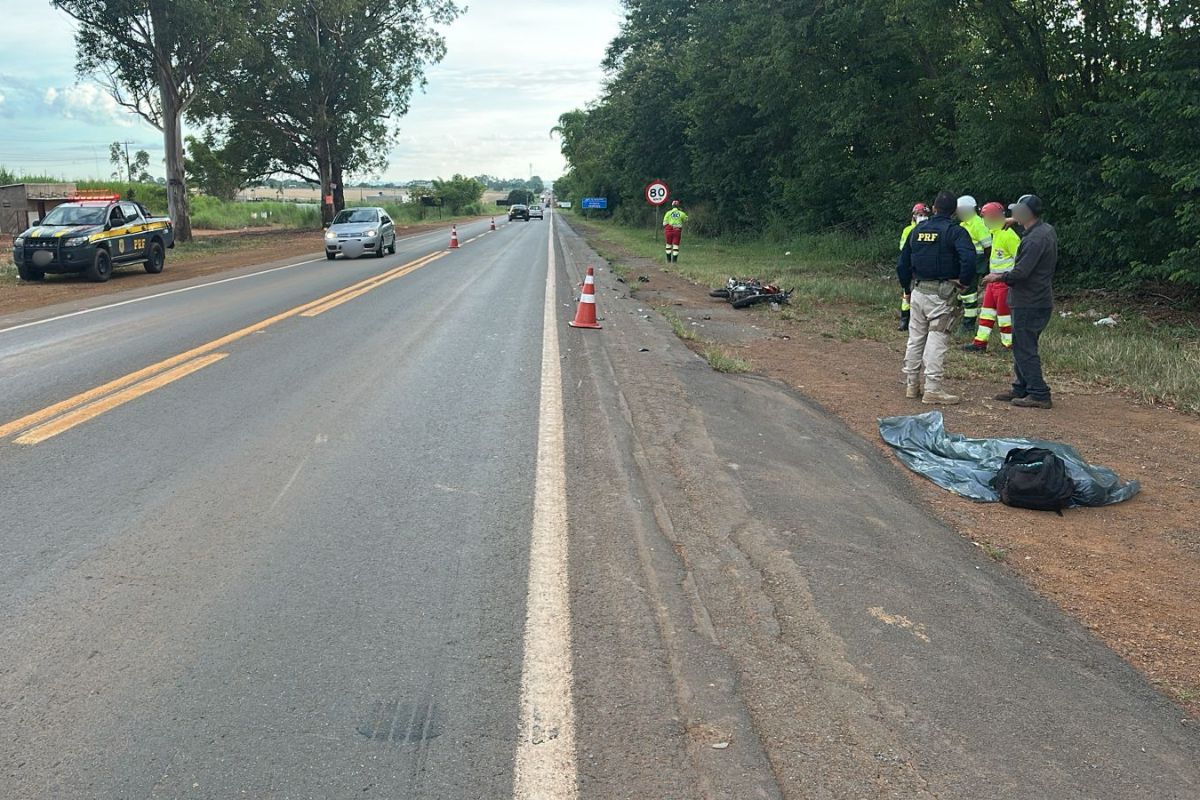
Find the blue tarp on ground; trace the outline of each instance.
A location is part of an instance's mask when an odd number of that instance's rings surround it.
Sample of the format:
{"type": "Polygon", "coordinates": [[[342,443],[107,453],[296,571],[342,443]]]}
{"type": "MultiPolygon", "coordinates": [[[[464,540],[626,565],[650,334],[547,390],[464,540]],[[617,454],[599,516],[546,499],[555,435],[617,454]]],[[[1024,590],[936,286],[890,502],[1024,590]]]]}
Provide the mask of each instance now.
{"type": "Polygon", "coordinates": [[[885,442],[894,448],[899,459],[912,470],[925,476],[939,486],[967,498],[981,502],[999,502],[999,496],[990,483],[1012,448],[1040,447],[1053,451],[1064,461],[1076,487],[1071,506],[1100,506],[1121,502],[1132,497],[1141,490],[1138,481],[1123,481],[1109,469],[1087,463],[1074,448],[1061,443],[1023,438],[991,439],[972,439],[945,431],[942,412],[933,411],[918,415],[883,418],[879,420],[880,433],[885,442]]]}

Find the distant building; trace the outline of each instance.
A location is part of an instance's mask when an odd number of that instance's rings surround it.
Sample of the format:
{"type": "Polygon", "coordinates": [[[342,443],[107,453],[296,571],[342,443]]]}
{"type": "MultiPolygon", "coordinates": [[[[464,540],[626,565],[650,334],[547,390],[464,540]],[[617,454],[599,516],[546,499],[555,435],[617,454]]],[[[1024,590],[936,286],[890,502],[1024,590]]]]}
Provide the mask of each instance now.
{"type": "Polygon", "coordinates": [[[44,218],[51,209],[70,200],[78,191],[75,183],[36,184],[22,184],[0,186],[0,233],[15,236],[30,227],[34,221],[44,218]]]}

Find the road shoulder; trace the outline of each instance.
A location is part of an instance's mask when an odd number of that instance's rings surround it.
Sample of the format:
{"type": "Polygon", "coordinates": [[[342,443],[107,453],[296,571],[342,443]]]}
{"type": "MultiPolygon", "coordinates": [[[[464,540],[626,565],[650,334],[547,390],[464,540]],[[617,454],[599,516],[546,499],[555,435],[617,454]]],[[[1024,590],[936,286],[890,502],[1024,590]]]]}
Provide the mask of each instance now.
{"type": "MultiPolygon", "coordinates": [[[[680,632],[697,647],[669,666],[686,750],[694,767],[728,758],[726,774],[754,775],[755,752],[765,753],[774,786],[783,796],[1142,797],[1149,786],[1161,797],[1186,797],[1197,785],[1197,731],[1179,721],[1182,713],[1099,641],[1033,592],[1016,576],[929,514],[909,482],[875,449],[822,410],[773,380],[720,376],[684,347],[645,301],[602,269],[597,293],[605,331],[574,339],[567,348],[579,386],[607,352],[613,374],[595,376],[596,397],[578,396],[606,410],[579,412],[593,425],[572,433],[571,464],[617,458],[609,470],[653,491],[620,488],[597,504],[606,518],[572,533],[590,543],[607,534],[608,544],[592,555],[601,561],[630,546],[632,513],[650,505],[654,575],[688,601],[673,613],[658,609],[658,657],[671,653],[670,635],[680,632]],[[696,758],[707,721],[741,705],[752,721],[752,733],[696,758]],[[688,691],[688,674],[727,674],[733,695],[708,698],[688,691]],[[609,451],[584,445],[589,435],[613,443],[609,451]]],[[[563,245],[602,265],[577,238],[563,245]]],[[[635,594],[648,594],[644,576],[635,594]]]]}

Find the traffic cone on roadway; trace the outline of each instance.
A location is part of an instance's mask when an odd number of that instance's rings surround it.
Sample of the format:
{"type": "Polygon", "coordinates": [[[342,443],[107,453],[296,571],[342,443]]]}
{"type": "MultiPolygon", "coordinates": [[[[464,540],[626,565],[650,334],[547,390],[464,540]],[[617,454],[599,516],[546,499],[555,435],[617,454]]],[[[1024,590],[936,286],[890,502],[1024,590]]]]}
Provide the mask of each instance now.
{"type": "Polygon", "coordinates": [[[495,231],[497,230],[496,226],[495,219],[494,217],[491,217],[490,231],[495,231]]]}
{"type": "Polygon", "coordinates": [[[602,327],[597,322],[594,288],[594,268],[589,265],[582,289],[575,319],[568,323],[571,327],[579,328],[598,329],[602,327]]]}
{"type": "Polygon", "coordinates": [[[452,231],[449,249],[457,249],[460,247],[456,229],[456,225],[452,227],[452,231]]]}

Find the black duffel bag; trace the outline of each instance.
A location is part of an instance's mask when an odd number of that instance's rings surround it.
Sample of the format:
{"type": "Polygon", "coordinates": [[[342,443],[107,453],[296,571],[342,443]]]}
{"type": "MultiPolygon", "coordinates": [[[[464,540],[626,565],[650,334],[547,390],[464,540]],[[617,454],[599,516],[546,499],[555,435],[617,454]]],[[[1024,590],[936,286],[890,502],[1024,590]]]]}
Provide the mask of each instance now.
{"type": "Polygon", "coordinates": [[[1014,448],[1007,453],[1004,463],[992,483],[999,494],[1000,501],[1006,505],[1028,509],[1059,512],[1070,505],[1076,486],[1067,471],[1065,463],[1052,451],[1041,448],[1014,448]]]}

